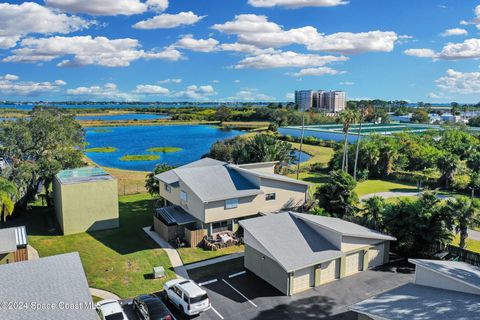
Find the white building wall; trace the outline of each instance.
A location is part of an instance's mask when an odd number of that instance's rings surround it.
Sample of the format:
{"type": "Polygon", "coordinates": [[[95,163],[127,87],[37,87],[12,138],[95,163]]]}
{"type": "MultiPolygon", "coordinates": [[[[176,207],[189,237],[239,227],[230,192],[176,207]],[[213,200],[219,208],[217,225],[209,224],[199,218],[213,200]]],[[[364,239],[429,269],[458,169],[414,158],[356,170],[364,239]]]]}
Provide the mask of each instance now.
{"type": "Polygon", "coordinates": [[[455,280],[451,278],[435,272],[418,265],[416,265],[415,279],[414,284],[428,286],[443,289],[457,291],[467,293],[480,295],[480,289],[455,280]]]}

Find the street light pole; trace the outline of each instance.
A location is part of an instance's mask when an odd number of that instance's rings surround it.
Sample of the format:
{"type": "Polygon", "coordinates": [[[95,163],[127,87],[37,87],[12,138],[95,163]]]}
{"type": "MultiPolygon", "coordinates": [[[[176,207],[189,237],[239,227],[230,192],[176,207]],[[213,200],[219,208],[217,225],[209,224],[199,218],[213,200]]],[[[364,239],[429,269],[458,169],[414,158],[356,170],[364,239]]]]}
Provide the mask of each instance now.
{"type": "Polygon", "coordinates": [[[302,111],[302,123],[301,136],[300,145],[297,163],[297,170],[296,179],[298,180],[299,178],[300,164],[303,146],[304,135],[305,117],[305,108],[303,108],[302,111]]]}

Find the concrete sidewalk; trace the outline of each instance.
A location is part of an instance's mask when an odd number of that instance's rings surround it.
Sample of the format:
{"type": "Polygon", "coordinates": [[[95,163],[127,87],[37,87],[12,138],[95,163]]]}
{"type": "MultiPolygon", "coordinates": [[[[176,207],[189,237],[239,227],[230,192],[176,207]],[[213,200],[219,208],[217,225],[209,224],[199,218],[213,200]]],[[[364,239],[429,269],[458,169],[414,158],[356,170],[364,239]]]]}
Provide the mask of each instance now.
{"type": "Polygon", "coordinates": [[[244,252],[238,252],[240,253],[235,253],[219,257],[206,260],[186,265],[183,267],[187,270],[189,270],[206,266],[234,259],[239,258],[244,256],[244,252]]]}
{"type": "Polygon", "coordinates": [[[92,295],[98,297],[104,300],[112,299],[113,300],[120,300],[120,297],[110,292],[104,290],[93,288],[89,288],[91,296],[92,295]]]}
{"type": "Polygon", "coordinates": [[[175,249],[157,233],[155,231],[151,231],[149,227],[143,228],[144,232],[154,240],[167,254],[170,260],[172,266],[178,278],[190,279],[189,278],[188,274],[178,253],[176,249],[175,249]]]}

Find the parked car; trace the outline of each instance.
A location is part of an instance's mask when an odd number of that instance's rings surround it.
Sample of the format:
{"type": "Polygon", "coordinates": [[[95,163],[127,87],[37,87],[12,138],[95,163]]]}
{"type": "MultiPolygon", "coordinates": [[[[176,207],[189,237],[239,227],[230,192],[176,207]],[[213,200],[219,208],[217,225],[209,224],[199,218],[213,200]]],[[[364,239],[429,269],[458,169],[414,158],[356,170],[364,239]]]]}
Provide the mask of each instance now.
{"type": "Polygon", "coordinates": [[[198,314],[211,308],[211,304],[206,291],[204,290],[194,282],[190,280],[179,279],[167,281],[164,287],[167,297],[180,311],[189,316],[198,314]]]}
{"type": "Polygon", "coordinates": [[[170,311],[162,301],[160,298],[152,294],[148,295],[141,295],[133,299],[133,309],[138,316],[142,320],[173,320],[174,318],[170,311]]]}
{"type": "Polygon", "coordinates": [[[128,318],[124,312],[123,308],[117,300],[109,299],[105,300],[102,300],[96,304],[96,309],[99,316],[101,320],[128,320],[128,318]]]}

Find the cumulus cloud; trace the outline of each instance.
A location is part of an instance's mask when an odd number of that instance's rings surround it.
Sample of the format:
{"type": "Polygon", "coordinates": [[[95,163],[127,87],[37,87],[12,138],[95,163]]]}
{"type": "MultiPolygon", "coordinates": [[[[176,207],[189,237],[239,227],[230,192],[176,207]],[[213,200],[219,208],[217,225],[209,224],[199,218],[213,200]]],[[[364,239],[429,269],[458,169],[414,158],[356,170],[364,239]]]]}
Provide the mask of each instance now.
{"type": "Polygon", "coordinates": [[[285,96],[285,97],[287,100],[288,101],[294,101],[295,96],[294,93],[287,93],[285,96]]]}
{"type": "Polygon", "coordinates": [[[146,3],[149,8],[154,11],[158,12],[162,12],[166,10],[168,8],[169,4],[169,0],[147,0],[146,3]]]}
{"type": "Polygon", "coordinates": [[[178,78],[173,78],[171,79],[166,79],[158,81],[158,83],[162,84],[169,83],[176,83],[178,84],[182,82],[182,79],[178,78]]]}
{"type": "Polygon", "coordinates": [[[350,86],[355,84],[354,82],[346,81],[338,83],[341,85],[350,86]]]}
{"type": "Polygon", "coordinates": [[[166,88],[156,85],[151,85],[145,84],[147,85],[137,85],[135,90],[133,91],[134,93],[150,95],[168,95],[170,92],[170,90],[166,88]]]}
{"type": "Polygon", "coordinates": [[[129,38],[117,39],[109,39],[105,37],[80,36],[70,37],[55,36],[47,38],[29,38],[22,40],[18,49],[12,50],[13,54],[3,59],[4,62],[45,62],[66,56],[73,56],[73,58],[62,61],[57,65],[61,67],[91,65],[97,65],[109,67],[125,67],[130,65],[130,63],[141,58],[152,59],[178,60],[181,56],[180,52],[172,48],[166,48],[165,51],[156,52],[152,51],[146,52],[140,48],[138,40],[129,38]]]}
{"type": "Polygon", "coordinates": [[[0,77],[0,93],[5,95],[18,96],[37,96],[44,93],[53,92],[59,91],[62,86],[66,85],[66,82],[62,80],[56,80],[52,82],[44,82],[22,81],[18,80],[21,79],[16,75],[6,74],[0,77]]]}
{"type": "Polygon", "coordinates": [[[437,93],[431,92],[427,94],[427,97],[431,99],[452,99],[452,97],[450,96],[448,96],[443,93],[437,93]]]}
{"type": "Polygon", "coordinates": [[[262,93],[259,93],[257,89],[253,89],[247,88],[246,89],[239,91],[233,96],[226,98],[226,101],[232,101],[236,102],[247,101],[273,101],[277,100],[273,97],[266,95],[262,93]]]}
{"type": "Polygon", "coordinates": [[[199,52],[212,52],[218,50],[217,46],[220,42],[212,38],[204,39],[196,39],[190,34],[185,35],[173,45],[173,47],[186,49],[199,52]]]}
{"type": "Polygon", "coordinates": [[[343,71],[339,71],[328,67],[319,67],[317,68],[310,68],[302,69],[298,72],[294,73],[290,73],[288,74],[295,77],[312,76],[333,75],[335,75],[344,73],[343,71]]]}
{"type": "Polygon", "coordinates": [[[73,96],[79,97],[83,99],[104,100],[123,101],[130,101],[137,100],[137,96],[127,93],[121,92],[118,88],[116,84],[112,83],[107,83],[102,86],[96,86],[84,87],[84,86],[72,89],[68,89],[66,92],[68,96],[75,97],[73,96]]]}
{"type": "Polygon", "coordinates": [[[245,68],[265,69],[274,68],[297,67],[303,68],[310,67],[320,67],[333,62],[345,61],[349,58],[342,56],[324,56],[313,54],[303,54],[290,51],[281,52],[270,54],[269,53],[246,57],[234,67],[238,69],[245,68]]]}
{"type": "Polygon", "coordinates": [[[261,48],[276,48],[294,44],[304,45],[308,50],[332,52],[352,54],[377,51],[386,52],[393,51],[395,42],[400,38],[395,32],[379,30],[359,33],[343,32],[327,35],[318,32],[316,28],[309,26],[285,30],[282,26],[268,20],[267,16],[251,14],[236,15],[235,20],[211,26],[213,29],[228,34],[237,36],[237,43],[252,45],[261,48]]]}
{"type": "Polygon", "coordinates": [[[76,16],[73,16],[61,13],[33,2],[25,2],[19,5],[4,3],[0,3],[0,49],[7,49],[15,46],[20,39],[30,33],[45,34],[52,34],[54,33],[65,34],[87,28],[94,22],[88,21],[76,16]]]}
{"type": "Polygon", "coordinates": [[[200,101],[209,100],[209,97],[217,94],[214,89],[213,86],[209,85],[189,85],[185,90],[174,93],[173,96],[179,98],[186,98],[188,99],[200,101]]]}
{"type": "Polygon", "coordinates": [[[448,29],[442,33],[441,32],[441,36],[445,37],[452,36],[467,35],[468,33],[468,31],[464,29],[460,28],[451,28],[453,29],[448,29]]]}
{"type": "Polygon", "coordinates": [[[151,0],[146,3],[144,3],[139,0],[66,0],[45,0],[46,5],[63,10],[63,11],[75,13],[84,13],[97,16],[99,16],[133,15],[143,13],[148,10],[148,2],[156,8],[163,2],[156,0],[151,0]]]}
{"type": "Polygon", "coordinates": [[[452,60],[475,59],[480,58],[480,39],[473,38],[471,39],[467,39],[461,43],[448,43],[444,46],[440,52],[436,52],[430,49],[409,49],[405,51],[404,50],[405,54],[425,58],[429,58],[445,60],[452,60]]]}
{"type": "Polygon", "coordinates": [[[441,90],[452,93],[467,94],[477,94],[480,90],[480,72],[467,72],[463,73],[450,69],[446,70],[446,75],[440,78],[435,81],[436,84],[441,90]]]}
{"type": "Polygon", "coordinates": [[[181,12],[177,14],[161,14],[149,19],[141,21],[133,25],[133,28],[140,29],[162,29],[173,28],[178,27],[184,25],[192,25],[203,19],[206,16],[199,16],[191,11],[187,12],[181,12]]]}
{"type": "Polygon", "coordinates": [[[271,7],[280,6],[290,8],[313,7],[330,7],[348,4],[350,2],[343,0],[249,0],[248,3],[255,7],[271,7]]]}

